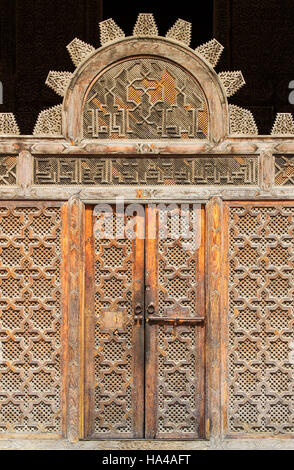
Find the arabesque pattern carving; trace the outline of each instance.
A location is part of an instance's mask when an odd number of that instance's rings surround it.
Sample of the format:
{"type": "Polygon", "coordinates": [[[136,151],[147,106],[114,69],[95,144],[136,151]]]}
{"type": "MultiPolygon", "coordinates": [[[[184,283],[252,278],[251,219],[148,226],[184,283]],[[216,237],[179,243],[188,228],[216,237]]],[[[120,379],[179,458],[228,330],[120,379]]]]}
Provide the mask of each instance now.
{"type": "Polygon", "coordinates": [[[192,25],[190,22],[180,19],[178,19],[175,23],[168,31],[166,34],[166,37],[180,42],[188,46],[190,45],[191,39],[192,25]]]}
{"type": "Polygon", "coordinates": [[[61,352],[60,332],[62,323],[60,300],[61,296],[60,261],[61,257],[60,236],[60,208],[37,203],[33,206],[24,206],[20,204],[0,206],[0,288],[1,302],[0,327],[0,433],[45,434],[61,434],[61,370],[60,366],[61,352]]]}
{"type": "Polygon", "coordinates": [[[235,105],[229,104],[230,130],[230,135],[258,135],[258,129],[256,124],[252,113],[248,110],[235,105]]]}
{"type": "Polygon", "coordinates": [[[153,14],[149,13],[140,13],[137,18],[137,20],[134,26],[133,32],[133,36],[142,36],[146,35],[151,36],[158,36],[158,30],[153,14]]]}
{"type": "Polygon", "coordinates": [[[19,135],[20,133],[15,117],[13,113],[0,113],[0,135],[19,135]]]}
{"type": "Polygon", "coordinates": [[[9,156],[0,156],[0,186],[3,185],[15,185],[16,183],[16,177],[17,157],[12,155],[11,155],[9,156]]]}
{"type": "Polygon", "coordinates": [[[294,121],[293,117],[291,113],[277,113],[271,132],[271,135],[293,135],[294,133],[294,121]]]}
{"type": "Polygon", "coordinates": [[[199,46],[194,51],[205,59],[214,67],[216,66],[219,60],[224,49],[224,47],[215,39],[213,39],[199,46]]]}
{"type": "Polygon", "coordinates": [[[103,21],[99,23],[100,35],[100,41],[101,45],[104,45],[117,39],[122,38],[126,35],[124,33],[122,30],[115,22],[112,18],[103,21]]]}
{"type": "Polygon", "coordinates": [[[294,206],[273,204],[260,206],[256,203],[248,203],[238,207],[230,207],[229,285],[228,366],[228,424],[230,433],[257,434],[263,433],[271,435],[294,433],[294,364],[293,360],[294,318],[293,300],[294,286],[293,252],[294,246],[293,232],[294,228],[294,206]]]}
{"type": "Polygon", "coordinates": [[[174,158],[170,157],[150,158],[105,158],[77,156],[70,156],[64,157],[52,155],[48,156],[34,156],[34,184],[41,185],[74,185],[78,184],[89,185],[209,185],[237,185],[252,186],[258,184],[258,161],[256,156],[212,156],[186,157],[174,158]]]}
{"type": "Polygon", "coordinates": [[[287,185],[292,186],[294,183],[294,155],[289,154],[287,155],[275,155],[275,185],[283,186],[287,185]]]}
{"type": "Polygon", "coordinates": [[[241,71],[228,71],[224,72],[219,72],[218,77],[222,83],[225,89],[227,97],[230,97],[234,95],[241,87],[245,85],[245,81],[241,71]]]}
{"type": "Polygon", "coordinates": [[[72,73],[70,72],[69,72],[50,71],[48,75],[45,83],[59,95],[63,97],[72,77],[72,73]]]}
{"type": "Polygon", "coordinates": [[[67,49],[70,55],[72,61],[75,66],[78,67],[80,63],[88,57],[91,53],[95,51],[95,48],[91,45],[77,38],[75,38],[67,45],[67,49]]]}
{"type": "Polygon", "coordinates": [[[60,104],[47,109],[40,112],[37,119],[36,126],[35,124],[33,135],[53,135],[60,136],[62,131],[62,105],[60,104]]]}
{"type": "Polygon", "coordinates": [[[113,66],[97,79],[88,92],[85,103],[83,113],[84,130],[83,134],[85,138],[116,139],[203,139],[208,138],[208,111],[205,98],[197,82],[189,75],[176,65],[165,60],[154,58],[139,58],[124,61],[113,66]]]}

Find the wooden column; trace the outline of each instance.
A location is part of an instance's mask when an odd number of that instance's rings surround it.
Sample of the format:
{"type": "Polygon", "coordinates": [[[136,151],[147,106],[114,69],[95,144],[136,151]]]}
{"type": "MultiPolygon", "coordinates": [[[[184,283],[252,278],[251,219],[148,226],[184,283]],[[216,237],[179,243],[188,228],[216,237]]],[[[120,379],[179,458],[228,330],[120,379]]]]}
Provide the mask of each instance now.
{"type": "Polygon", "coordinates": [[[221,436],[221,360],[221,316],[223,312],[223,294],[222,277],[225,269],[227,269],[222,262],[222,235],[223,213],[222,200],[218,197],[213,197],[208,203],[206,208],[207,212],[207,282],[207,410],[206,437],[212,439],[216,439],[221,436]]]}
{"type": "Polygon", "coordinates": [[[83,401],[83,383],[81,379],[83,371],[83,317],[84,295],[84,214],[85,210],[84,205],[78,197],[74,196],[63,206],[63,254],[64,258],[63,289],[64,294],[63,301],[65,320],[65,349],[63,361],[64,361],[64,399],[66,400],[65,435],[72,441],[77,441],[81,435],[83,414],[81,409],[83,401]]]}

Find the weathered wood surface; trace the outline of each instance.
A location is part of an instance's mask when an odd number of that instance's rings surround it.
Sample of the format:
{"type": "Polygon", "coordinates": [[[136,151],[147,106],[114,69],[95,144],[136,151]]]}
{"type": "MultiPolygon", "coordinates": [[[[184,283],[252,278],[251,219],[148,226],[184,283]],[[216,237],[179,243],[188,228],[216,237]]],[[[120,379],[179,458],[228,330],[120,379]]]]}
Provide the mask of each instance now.
{"type": "MultiPolygon", "coordinates": [[[[84,427],[83,437],[89,439],[142,438],[144,434],[144,269],[144,238],[129,240],[124,232],[116,240],[115,233],[111,239],[95,240],[94,229],[98,217],[93,211],[93,206],[86,206],[85,301],[85,324],[83,333],[85,354],[84,361],[85,392],[84,427]],[[110,389],[111,383],[115,384],[113,390],[110,389]],[[109,351],[113,351],[112,357],[109,351]]],[[[137,215],[136,230],[144,234],[144,215],[137,215]]],[[[114,209],[114,227],[121,226],[121,218],[114,209]]],[[[127,221],[122,213],[123,220],[127,221]]]]}
{"type": "Polygon", "coordinates": [[[136,154],[141,155],[155,154],[170,155],[181,154],[185,155],[201,153],[209,153],[218,154],[220,153],[231,154],[237,153],[242,154],[258,154],[263,150],[269,150],[275,153],[294,153],[294,136],[233,136],[227,137],[217,144],[207,140],[191,142],[178,142],[162,140],[154,140],[150,141],[146,140],[136,142],[107,140],[102,142],[98,140],[73,140],[69,138],[52,136],[0,136],[0,154],[18,154],[22,151],[27,151],[33,154],[61,154],[65,155],[78,154],[95,154],[99,155],[120,154],[132,155],[136,154]]]}
{"type": "Polygon", "coordinates": [[[63,300],[64,310],[67,321],[66,332],[67,330],[66,352],[64,356],[64,379],[66,383],[66,399],[67,407],[66,420],[67,424],[66,429],[66,433],[69,440],[73,441],[77,441],[81,435],[83,398],[83,376],[81,376],[83,369],[83,349],[81,339],[83,328],[84,290],[84,272],[85,268],[84,259],[84,204],[76,197],[69,200],[65,205],[63,209],[64,216],[63,241],[63,254],[65,261],[65,265],[63,281],[64,291],[63,300]]]}
{"type": "Polygon", "coordinates": [[[146,439],[154,439],[157,431],[156,422],[157,389],[156,382],[158,372],[157,355],[157,324],[152,327],[148,320],[148,316],[150,315],[150,311],[154,313],[158,311],[158,298],[157,294],[158,290],[157,267],[158,260],[157,259],[158,253],[156,249],[156,237],[158,236],[157,215],[157,211],[155,206],[147,208],[147,226],[146,255],[145,300],[146,330],[145,336],[146,346],[146,357],[145,372],[146,376],[145,391],[145,407],[147,411],[145,421],[145,435],[146,439]]]}
{"type": "Polygon", "coordinates": [[[221,383],[222,379],[221,372],[221,320],[223,305],[223,277],[225,274],[226,267],[223,263],[222,256],[222,234],[223,214],[222,203],[221,198],[215,197],[209,201],[206,208],[207,212],[207,235],[206,252],[207,274],[207,360],[207,419],[206,426],[207,436],[213,440],[219,438],[222,432],[221,399],[221,383]]]}
{"type": "Polygon", "coordinates": [[[181,240],[171,241],[160,240],[159,232],[172,226],[170,213],[166,222],[160,221],[157,207],[149,207],[147,220],[149,237],[146,241],[146,358],[145,438],[150,439],[176,439],[192,439],[201,438],[205,436],[204,425],[205,395],[204,387],[205,329],[204,322],[205,310],[204,275],[204,236],[205,228],[204,209],[199,207],[194,211],[197,219],[197,228],[202,231],[199,237],[200,248],[195,251],[183,250],[181,240]],[[175,382],[172,386],[172,375],[181,377],[181,383],[190,399],[182,395],[183,390],[175,382]],[[179,416],[176,407],[180,402],[181,416],[179,416]],[[167,404],[171,401],[175,404],[175,408],[167,404]],[[195,295],[195,306],[192,300],[193,291],[195,295]],[[190,388],[194,392],[187,393],[190,388]],[[174,352],[170,351],[174,345],[174,352]]]}
{"type": "MultiPolygon", "coordinates": [[[[6,200],[10,199],[35,200],[67,200],[76,195],[85,203],[94,203],[100,201],[109,201],[114,202],[117,197],[124,196],[126,202],[141,200],[145,202],[160,202],[173,200],[177,202],[190,200],[207,202],[212,197],[217,196],[225,200],[260,200],[281,199],[290,200],[294,198],[294,185],[282,186],[274,185],[274,164],[274,147],[262,145],[259,149],[258,161],[259,181],[256,185],[250,184],[246,186],[235,184],[189,184],[155,185],[151,186],[146,184],[140,186],[109,184],[96,186],[77,184],[63,184],[39,185],[33,184],[33,175],[34,169],[33,154],[26,150],[21,151],[18,156],[16,176],[17,181],[16,185],[0,185],[0,199],[6,200]]],[[[223,157],[231,155],[238,159],[238,154],[225,154],[223,148],[221,154],[210,153],[212,163],[214,156],[223,157]]],[[[63,158],[70,154],[62,153],[63,158]]],[[[175,158],[184,155],[178,153],[175,158]]],[[[247,152],[246,156],[255,155],[247,152]]],[[[146,154],[142,154],[142,158],[146,158],[146,154]]],[[[129,156],[134,158],[134,152],[129,156]]],[[[140,160],[140,154],[135,156],[140,160]]],[[[79,155],[83,154],[79,149],[79,155]]],[[[292,152],[294,153],[294,146],[292,152]]]]}
{"type": "Polygon", "coordinates": [[[254,437],[258,441],[262,441],[270,435],[273,441],[281,439],[293,441],[292,410],[286,398],[287,415],[277,412],[284,408],[284,397],[290,397],[293,389],[293,374],[286,375],[282,387],[282,381],[278,379],[279,388],[274,385],[273,378],[282,376],[282,372],[291,362],[291,341],[285,332],[293,329],[293,311],[288,290],[292,284],[292,261],[289,255],[292,251],[293,239],[293,213],[294,201],[228,201],[223,203],[222,233],[223,293],[222,315],[220,325],[222,343],[220,365],[222,377],[221,381],[222,437],[226,439],[240,440],[254,437]],[[275,286],[275,282],[283,278],[287,272],[287,290],[275,286]],[[240,412],[244,404],[252,402],[252,407],[246,417],[240,412]],[[242,346],[246,344],[247,351],[252,351],[251,346],[256,347],[253,358],[250,354],[242,356],[242,346]],[[250,276],[250,288],[242,290],[250,276]],[[261,390],[260,396],[257,392],[252,401],[252,396],[256,390],[261,390]],[[248,256],[242,258],[247,250],[248,256]]]}

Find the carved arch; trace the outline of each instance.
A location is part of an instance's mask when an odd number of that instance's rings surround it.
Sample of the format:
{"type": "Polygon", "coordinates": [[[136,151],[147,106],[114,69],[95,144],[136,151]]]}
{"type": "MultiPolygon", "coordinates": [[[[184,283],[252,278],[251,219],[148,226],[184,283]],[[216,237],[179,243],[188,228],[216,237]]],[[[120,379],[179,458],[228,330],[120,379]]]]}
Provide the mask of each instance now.
{"type": "Polygon", "coordinates": [[[195,91],[197,83],[204,96],[208,106],[209,124],[209,140],[215,143],[219,142],[229,134],[228,125],[228,106],[225,88],[214,70],[205,59],[197,55],[189,48],[170,39],[149,37],[129,37],[106,45],[94,52],[78,67],[73,75],[66,91],[63,103],[62,128],[62,134],[66,137],[74,140],[83,138],[82,123],[83,109],[85,98],[95,82],[104,72],[122,61],[126,61],[140,57],[149,57],[158,60],[163,60],[182,70],[195,81],[195,91]]]}

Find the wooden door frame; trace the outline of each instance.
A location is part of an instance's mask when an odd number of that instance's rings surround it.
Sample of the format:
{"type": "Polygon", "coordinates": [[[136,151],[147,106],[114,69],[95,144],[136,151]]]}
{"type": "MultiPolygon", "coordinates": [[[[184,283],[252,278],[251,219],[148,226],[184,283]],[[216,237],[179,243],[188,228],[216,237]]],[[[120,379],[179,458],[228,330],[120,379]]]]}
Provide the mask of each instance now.
{"type": "MultiPolygon", "coordinates": [[[[89,354],[93,347],[93,334],[91,338],[87,335],[87,330],[93,330],[94,292],[94,276],[93,263],[88,263],[93,257],[93,253],[92,212],[93,205],[86,205],[80,213],[80,217],[84,217],[84,246],[82,258],[87,269],[83,271],[84,281],[82,284],[84,304],[84,308],[81,310],[80,323],[81,350],[79,358],[80,362],[80,391],[79,430],[74,439],[77,440],[77,434],[79,439],[89,439],[87,436],[91,435],[90,429],[91,421],[90,417],[91,413],[90,408],[93,403],[93,394],[92,385],[89,381],[89,377],[94,374],[93,363],[87,362],[88,371],[85,374],[85,357],[90,357],[89,354]],[[85,397],[86,393],[90,397],[85,397]]],[[[200,432],[201,436],[197,440],[205,438],[206,428],[205,421],[207,396],[206,385],[206,365],[205,361],[206,353],[206,339],[205,334],[206,326],[203,322],[203,328],[201,327],[198,334],[199,338],[199,356],[201,360],[203,371],[200,376],[200,386],[202,397],[200,407],[201,413],[200,432]],[[204,348],[200,349],[203,344],[204,348]]],[[[202,204],[200,209],[201,227],[201,244],[199,250],[199,276],[204,278],[201,290],[203,298],[199,306],[203,311],[205,317],[205,241],[206,222],[205,219],[205,208],[202,204]]],[[[155,426],[154,417],[154,413],[149,413],[144,415],[149,423],[148,425],[149,429],[155,426]]],[[[149,257],[145,269],[155,269],[155,259],[149,257]]],[[[156,399],[155,389],[148,389],[146,392],[151,402],[156,399]]],[[[154,374],[151,361],[146,362],[145,374],[154,374]],[[147,367],[151,367],[150,371],[147,367]]],[[[147,323],[145,331],[146,341],[154,343],[154,335],[150,336],[147,323]]],[[[142,240],[139,246],[139,251],[141,244],[145,250],[147,240],[142,240]]],[[[156,285],[150,284],[147,274],[147,284],[149,281],[150,293],[152,287],[156,289],[156,285]]],[[[148,301],[148,291],[147,289],[145,303],[148,301]]],[[[167,436],[159,440],[169,440],[167,436]]],[[[136,298],[136,291],[133,296],[136,298]]],[[[147,224],[149,219],[146,218],[147,224]]],[[[184,438],[182,440],[190,440],[184,438]]]]}

